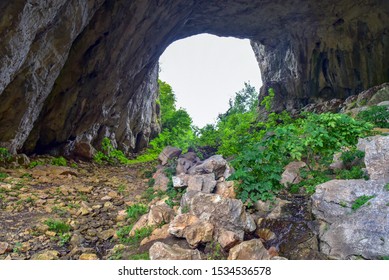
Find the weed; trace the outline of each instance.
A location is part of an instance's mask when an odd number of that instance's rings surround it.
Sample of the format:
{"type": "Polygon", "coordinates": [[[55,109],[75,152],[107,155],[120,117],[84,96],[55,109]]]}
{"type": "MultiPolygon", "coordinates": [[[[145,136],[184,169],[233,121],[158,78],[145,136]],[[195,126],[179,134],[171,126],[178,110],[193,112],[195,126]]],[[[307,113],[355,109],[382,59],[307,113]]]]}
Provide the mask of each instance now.
{"type": "Polygon", "coordinates": [[[72,168],[77,169],[78,167],[77,163],[71,163],[71,165],[70,165],[72,168]]]}
{"type": "Polygon", "coordinates": [[[121,184],[119,185],[117,190],[120,195],[124,195],[125,194],[126,186],[123,184],[121,184]]]}
{"type": "Polygon", "coordinates": [[[34,205],[34,201],[36,201],[31,197],[27,197],[29,198],[25,199],[25,203],[29,203],[33,205],[34,205]]]}
{"type": "Polygon", "coordinates": [[[59,158],[55,158],[51,160],[51,164],[57,166],[67,166],[67,160],[63,157],[57,157],[59,158]]]}
{"type": "Polygon", "coordinates": [[[157,169],[155,168],[151,169],[153,170],[146,170],[143,172],[143,176],[148,179],[151,178],[152,178],[153,174],[155,173],[157,169]]]}
{"type": "Polygon", "coordinates": [[[44,165],[44,162],[42,161],[31,161],[28,167],[31,169],[39,165],[44,165]]]}
{"type": "Polygon", "coordinates": [[[145,205],[141,204],[137,203],[139,204],[135,204],[128,207],[126,211],[127,215],[127,218],[129,218],[131,222],[136,222],[142,215],[147,213],[148,211],[148,207],[145,205]]]}
{"type": "Polygon", "coordinates": [[[59,236],[59,243],[57,243],[61,246],[65,246],[68,242],[69,244],[69,242],[71,238],[71,234],[69,233],[60,233],[59,236]]]}
{"type": "Polygon", "coordinates": [[[212,241],[209,245],[210,254],[209,252],[207,255],[207,259],[210,260],[221,260],[225,259],[225,257],[223,253],[223,250],[220,244],[216,242],[212,241]]]}
{"type": "Polygon", "coordinates": [[[358,197],[354,202],[351,207],[354,211],[355,211],[365,204],[366,203],[371,199],[375,197],[376,196],[368,196],[365,195],[358,197]]]}
{"type": "Polygon", "coordinates": [[[387,183],[384,187],[386,191],[389,191],[389,183],[387,183]]]}
{"type": "Polygon", "coordinates": [[[148,187],[153,187],[155,184],[155,179],[154,178],[150,178],[148,181],[148,187]]]}
{"type": "Polygon", "coordinates": [[[150,260],[150,257],[148,252],[144,252],[144,253],[135,254],[130,256],[129,259],[132,260],[150,260]]]}
{"type": "Polygon", "coordinates": [[[140,243],[143,239],[150,236],[154,229],[155,228],[151,226],[147,226],[139,229],[136,229],[133,236],[128,238],[127,241],[130,244],[136,244],[140,243]]]}
{"type": "Polygon", "coordinates": [[[113,165],[120,163],[121,164],[129,164],[130,160],[127,158],[123,152],[114,148],[109,138],[105,137],[102,142],[101,147],[102,151],[98,151],[95,155],[94,157],[94,161],[99,164],[106,162],[113,165]]]}
{"type": "Polygon", "coordinates": [[[128,243],[128,236],[131,231],[133,227],[133,225],[128,225],[121,228],[116,232],[120,242],[124,244],[127,243],[128,243]]]}
{"type": "Polygon", "coordinates": [[[70,226],[67,224],[61,221],[52,219],[49,219],[44,222],[44,224],[46,224],[48,226],[50,231],[53,231],[60,234],[63,234],[70,231],[70,226]]]}
{"type": "Polygon", "coordinates": [[[32,179],[32,174],[28,173],[25,173],[21,175],[21,178],[30,179],[32,179]]]}
{"type": "Polygon", "coordinates": [[[357,166],[353,166],[350,170],[345,169],[337,170],[336,173],[336,179],[361,179],[363,178],[368,179],[368,177],[366,177],[361,167],[357,166]]]}
{"type": "Polygon", "coordinates": [[[381,260],[389,260],[389,256],[382,256],[378,258],[381,260]]]}
{"type": "Polygon", "coordinates": [[[345,208],[346,206],[347,208],[347,203],[343,201],[340,201],[339,204],[340,206],[345,208]]]}
{"type": "Polygon", "coordinates": [[[181,213],[184,214],[189,212],[189,210],[190,210],[188,205],[187,205],[183,207],[182,206],[181,213]]]}
{"type": "Polygon", "coordinates": [[[20,251],[23,245],[21,242],[16,242],[14,245],[13,252],[16,253],[20,253],[20,251]]]}
{"type": "Polygon", "coordinates": [[[1,173],[0,171],[0,181],[2,181],[9,176],[7,175],[9,174],[3,173],[1,173]]]}

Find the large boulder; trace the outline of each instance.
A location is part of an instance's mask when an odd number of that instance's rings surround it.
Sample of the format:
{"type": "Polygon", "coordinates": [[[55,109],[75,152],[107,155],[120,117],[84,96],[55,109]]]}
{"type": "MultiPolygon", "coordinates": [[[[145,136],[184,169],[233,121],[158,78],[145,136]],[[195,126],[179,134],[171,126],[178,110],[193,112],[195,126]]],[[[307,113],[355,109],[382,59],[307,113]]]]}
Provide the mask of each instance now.
{"type": "Polygon", "coordinates": [[[169,160],[179,157],[182,152],[182,150],[178,148],[169,146],[168,146],[163,149],[158,158],[161,162],[162,165],[166,165],[167,164],[169,160]]]}
{"type": "Polygon", "coordinates": [[[332,180],[316,187],[316,191],[312,198],[312,211],[315,216],[320,222],[319,236],[321,251],[331,257],[339,259],[347,259],[357,257],[361,257],[369,259],[376,259],[380,257],[389,255],[389,191],[384,187],[389,180],[332,180]],[[354,211],[352,208],[358,198],[363,196],[372,197],[368,202],[357,209],[354,205],[354,211]]]}
{"type": "Polygon", "coordinates": [[[188,170],[188,173],[193,175],[196,174],[208,174],[213,173],[215,174],[215,178],[217,179],[223,176],[228,177],[229,176],[225,174],[228,169],[228,162],[220,155],[215,155],[207,159],[200,164],[194,166],[188,170]]]}
{"type": "Polygon", "coordinates": [[[389,178],[389,136],[375,136],[369,141],[365,142],[365,162],[366,168],[371,179],[378,179],[389,178]]]}
{"type": "Polygon", "coordinates": [[[207,221],[214,225],[216,230],[225,229],[233,232],[243,240],[244,232],[252,232],[256,229],[256,225],[252,217],[247,212],[241,200],[225,198],[216,194],[208,194],[200,192],[191,192],[187,192],[183,197],[181,203],[183,208],[187,206],[190,211],[190,214],[197,216],[200,220],[207,221]]]}
{"type": "Polygon", "coordinates": [[[251,239],[253,240],[245,241],[234,247],[230,250],[228,258],[230,260],[269,260],[270,256],[268,252],[259,239],[251,239]]]}
{"type": "Polygon", "coordinates": [[[184,249],[175,244],[171,246],[163,243],[161,242],[156,242],[150,247],[149,251],[150,259],[153,260],[201,260],[201,256],[200,252],[196,249],[197,250],[184,249]]]}

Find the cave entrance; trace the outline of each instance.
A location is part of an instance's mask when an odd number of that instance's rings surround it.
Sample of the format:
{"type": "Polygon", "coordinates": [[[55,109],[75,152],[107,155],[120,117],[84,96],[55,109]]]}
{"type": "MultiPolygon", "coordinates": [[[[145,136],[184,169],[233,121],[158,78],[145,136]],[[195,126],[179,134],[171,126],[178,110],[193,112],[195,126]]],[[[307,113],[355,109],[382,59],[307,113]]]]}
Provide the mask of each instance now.
{"type": "Polygon", "coordinates": [[[193,120],[194,125],[202,127],[209,123],[215,123],[219,113],[224,113],[228,108],[230,99],[239,91],[244,88],[244,83],[248,82],[258,91],[262,84],[260,71],[255,56],[248,39],[240,39],[229,37],[220,37],[208,34],[201,34],[176,41],[167,48],[160,58],[160,69],[159,78],[171,85],[175,93],[177,100],[177,107],[185,108],[193,120]]]}

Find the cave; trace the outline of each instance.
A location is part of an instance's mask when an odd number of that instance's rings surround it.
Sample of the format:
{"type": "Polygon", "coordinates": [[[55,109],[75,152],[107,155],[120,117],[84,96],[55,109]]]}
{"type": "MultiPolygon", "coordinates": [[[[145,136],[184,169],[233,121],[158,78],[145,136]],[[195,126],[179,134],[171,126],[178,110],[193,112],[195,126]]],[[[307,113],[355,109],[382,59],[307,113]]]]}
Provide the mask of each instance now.
{"type": "Polygon", "coordinates": [[[189,36],[204,33],[250,39],[262,74],[263,84],[260,94],[265,94],[270,86],[276,91],[275,110],[300,108],[308,103],[335,98],[345,98],[373,86],[389,80],[389,2],[384,0],[351,1],[347,0],[314,1],[302,0],[279,1],[257,0],[178,1],[156,0],[91,0],[82,2],[74,0],[30,1],[26,0],[8,1],[0,3],[0,145],[8,148],[13,152],[31,153],[53,149],[60,149],[66,154],[81,154],[88,145],[98,146],[104,137],[109,137],[117,147],[127,152],[139,151],[159,132],[158,111],[156,107],[158,66],[158,58],[172,42],[189,36]]]}

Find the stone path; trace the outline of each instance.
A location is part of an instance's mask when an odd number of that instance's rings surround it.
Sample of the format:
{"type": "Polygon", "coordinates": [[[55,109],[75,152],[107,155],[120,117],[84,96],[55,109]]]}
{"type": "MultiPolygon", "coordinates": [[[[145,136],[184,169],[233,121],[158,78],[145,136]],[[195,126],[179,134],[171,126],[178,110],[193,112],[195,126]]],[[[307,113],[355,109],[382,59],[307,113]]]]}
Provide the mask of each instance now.
{"type": "Polygon", "coordinates": [[[115,231],[125,224],[126,215],[125,210],[128,206],[141,200],[141,196],[147,187],[147,180],[143,176],[144,171],[151,169],[150,165],[140,165],[128,167],[121,166],[117,167],[98,166],[94,164],[81,163],[77,166],[69,167],[46,165],[39,165],[31,169],[8,169],[0,168],[0,173],[9,175],[0,181],[0,260],[9,259],[108,259],[108,250],[118,243],[115,231]],[[49,228],[48,221],[61,222],[71,227],[67,233],[49,228]]]}

